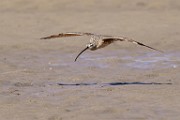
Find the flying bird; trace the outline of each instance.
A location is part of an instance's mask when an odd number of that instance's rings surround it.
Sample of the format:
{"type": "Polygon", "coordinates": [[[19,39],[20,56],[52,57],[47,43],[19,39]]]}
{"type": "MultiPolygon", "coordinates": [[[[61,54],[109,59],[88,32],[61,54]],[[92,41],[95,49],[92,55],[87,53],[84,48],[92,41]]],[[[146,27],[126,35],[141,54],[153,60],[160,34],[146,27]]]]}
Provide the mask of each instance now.
{"type": "Polygon", "coordinates": [[[75,32],[67,32],[65,33],[61,33],[56,35],[52,35],[45,37],[40,38],[43,39],[50,39],[57,38],[66,37],[83,36],[88,36],[90,37],[90,41],[86,46],[77,56],[74,61],[77,61],[77,58],[84,52],[89,49],[90,50],[94,51],[95,50],[106,47],[107,46],[116,41],[125,41],[133,43],[138,45],[143,46],[156,51],[163,52],[159,50],[149,46],[142,43],[126,37],[121,37],[117,36],[117,37],[115,36],[103,35],[91,33],[75,32]]]}

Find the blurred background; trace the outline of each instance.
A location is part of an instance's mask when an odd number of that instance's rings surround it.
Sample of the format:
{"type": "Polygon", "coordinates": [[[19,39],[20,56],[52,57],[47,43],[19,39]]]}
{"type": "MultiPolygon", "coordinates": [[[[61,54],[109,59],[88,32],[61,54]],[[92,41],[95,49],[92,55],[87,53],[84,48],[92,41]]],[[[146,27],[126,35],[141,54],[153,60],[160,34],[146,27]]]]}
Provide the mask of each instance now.
{"type": "Polygon", "coordinates": [[[179,13],[180,9],[180,0],[150,0],[146,1],[142,0],[88,0],[37,0],[11,0],[13,1],[5,0],[0,0],[0,11],[1,15],[0,22],[0,27],[2,28],[0,31],[1,35],[6,38],[9,36],[13,37],[17,36],[19,40],[23,38],[23,42],[25,37],[27,39],[27,35],[31,39],[38,38],[45,35],[69,31],[76,32],[95,32],[101,34],[109,34],[123,36],[128,36],[141,41],[151,41],[150,45],[155,45],[164,49],[169,47],[169,50],[178,48],[177,44],[172,44],[178,42],[179,42],[180,21],[180,17],[179,13]],[[8,32],[4,31],[7,30],[8,32]]]}
{"type": "Polygon", "coordinates": [[[141,0],[96,0],[85,0],[87,1],[79,0],[37,0],[39,1],[33,0],[12,0],[14,1],[6,0],[1,0],[0,9],[1,11],[26,12],[57,12],[57,9],[59,12],[68,11],[86,12],[97,11],[105,12],[112,11],[125,11],[153,10],[157,10],[161,11],[166,10],[179,10],[180,8],[180,2],[177,0],[151,0],[147,1],[141,0]]]}
{"type": "Polygon", "coordinates": [[[180,120],[179,112],[180,90],[179,74],[180,58],[180,0],[0,0],[0,118],[3,120],[77,120],[115,119],[121,120],[143,120],[147,119],[160,120],[180,120]],[[91,32],[99,34],[111,35],[128,37],[163,51],[163,54],[143,47],[128,43],[122,42],[118,42],[103,49],[95,51],[88,51],[81,55],[77,62],[73,60],[89,41],[89,37],[75,37],[47,40],[40,40],[40,38],[53,34],[63,33],[61,32],[91,32]]]}

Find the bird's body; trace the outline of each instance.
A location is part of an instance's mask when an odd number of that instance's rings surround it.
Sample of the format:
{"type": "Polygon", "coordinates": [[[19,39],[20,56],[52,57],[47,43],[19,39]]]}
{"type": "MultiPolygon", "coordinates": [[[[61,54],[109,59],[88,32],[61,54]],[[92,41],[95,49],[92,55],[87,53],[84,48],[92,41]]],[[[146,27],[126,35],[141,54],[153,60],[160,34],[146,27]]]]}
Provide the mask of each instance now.
{"type": "Polygon", "coordinates": [[[86,46],[86,48],[81,51],[77,56],[75,59],[75,62],[79,56],[85,51],[88,49],[92,50],[93,51],[98,49],[103,48],[107,46],[116,41],[124,41],[131,42],[135,44],[143,46],[157,51],[160,51],[156,49],[151,47],[139,42],[132,39],[130,39],[126,37],[120,37],[105,35],[101,35],[90,33],[74,32],[69,32],[65,33],[61,33],[56,35],[52,35],[47,37],[40,38],[43,39],[49,39],[62,37],[66,37],[81,36],[90,36],[90,41],[86,46]]]}
{"type": "Polygon", "coordinates": [[[100,49],[105,47],[115,41],[113,40],[109,41],[111,40],[107,41],[105,41],[103,40],[107,37],[101,36],[97,36],[99,35],[95,36],[91,36],[90,41],[91,44],[93,44],[93,47],[89,48],[91,50],[95,50],[100,49]]]}

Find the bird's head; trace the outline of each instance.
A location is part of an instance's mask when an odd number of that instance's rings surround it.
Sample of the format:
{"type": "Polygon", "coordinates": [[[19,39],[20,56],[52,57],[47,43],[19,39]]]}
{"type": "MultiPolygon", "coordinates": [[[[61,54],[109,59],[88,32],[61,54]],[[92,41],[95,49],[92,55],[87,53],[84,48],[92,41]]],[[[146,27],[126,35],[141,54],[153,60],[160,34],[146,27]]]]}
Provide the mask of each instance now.
{"type": "Polygon", "coordinates": [[[96,49],[96,45],[92,43],[89,43],[85,46],[91,50],[95,50],[96,49]]]}
{"type": "Polygon", "coordinates": [[[79,53],[75,59],[75,62],[79,56],[88,49],[93,50],[97,49],[96,48],[95,44],[91,43],[89,43],[85,46],[87,47],[85,48],[79,53]]]}

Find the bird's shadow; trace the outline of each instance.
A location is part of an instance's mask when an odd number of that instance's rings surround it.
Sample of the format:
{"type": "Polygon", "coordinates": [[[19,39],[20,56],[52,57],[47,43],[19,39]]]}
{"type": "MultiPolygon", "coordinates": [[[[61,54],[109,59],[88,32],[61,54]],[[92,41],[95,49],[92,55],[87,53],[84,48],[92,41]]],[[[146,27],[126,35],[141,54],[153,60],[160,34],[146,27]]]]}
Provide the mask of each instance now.
{"type": "Polygon", "coordinates": [[[108,83],[58,83],[58,85],[63,86],[116,86],[131,85],[172,85],[172,83],[166,83],[152,82],[112,82],[108,83]]]}

